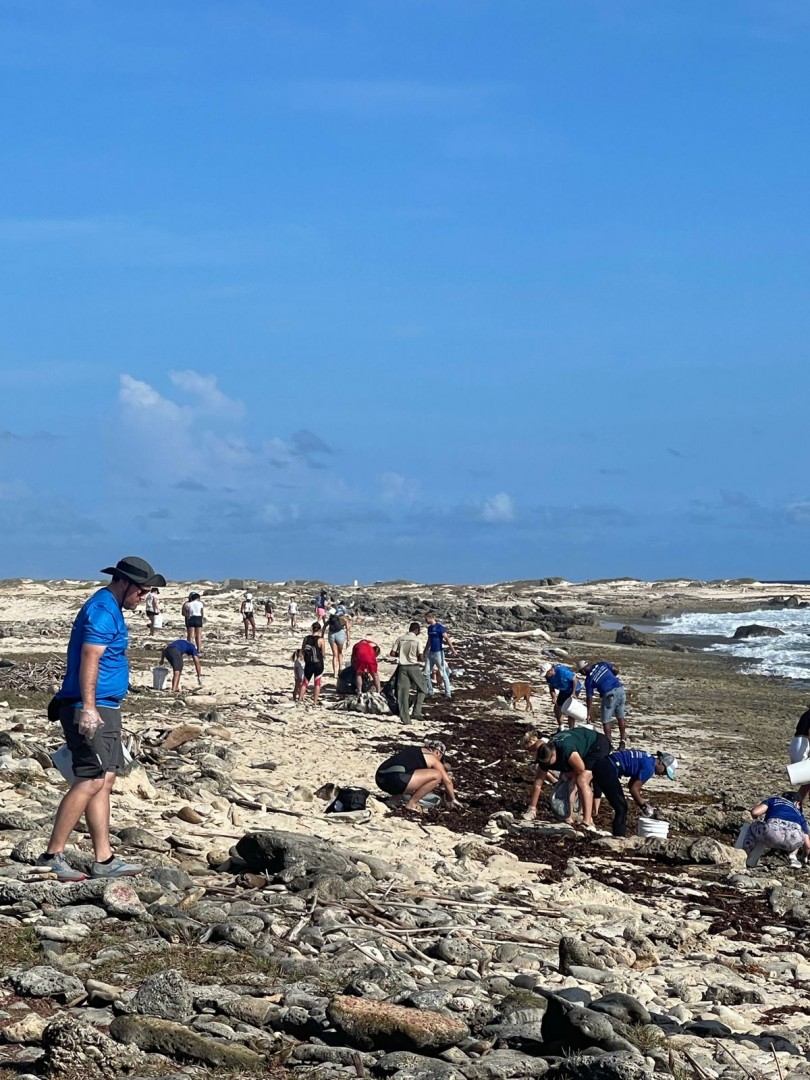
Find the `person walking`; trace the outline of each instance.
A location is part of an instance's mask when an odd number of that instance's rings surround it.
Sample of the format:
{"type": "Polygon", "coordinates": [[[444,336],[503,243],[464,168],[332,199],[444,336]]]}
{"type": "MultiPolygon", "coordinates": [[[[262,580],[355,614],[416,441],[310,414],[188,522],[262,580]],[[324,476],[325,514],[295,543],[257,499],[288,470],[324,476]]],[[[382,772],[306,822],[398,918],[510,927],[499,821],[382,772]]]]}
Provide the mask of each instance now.
{"type": "Polygon", "coordinates": [[[155,617],[160,614],[159,593],[159,588],[152,588],[146,596],[145,609],[149,626],[149,632],[150,636],[154,635],[156,627],[155,622],[155,617]]]}
{"type": "Polygon", "coordinates": [[[288,606],[287,612],[290,622],[290,631],[293,632],[297,629],[297,620],[298,608],[297,603],[294,599],[290,599],[288,606]]]}
{"type": "Polygon", "coordinates": [[[246,591],[240,605],[240,612],[242,616],[245,641],[248,640],[249,632],[251,639],[255,640],[256,634],[255,614],[253,597],[251,592],[246,591]]]}
{"type": "Polygon", "coordinates": [[[264,605],[264,612],[268,627],[272,625],[274,621],[274,605],[272,599],[266,598],[264,605]]]}
{"type": "MultiPolygon", "coordinates": [[[[565,665],[556,663],[549,666],[546,670],[544,677],[548,687],[558,731],[563,730],[563,721],[562,706],[573,696],[578,696],[581,686],[573,670],[565,665]]],[[[573,719],[568,719],[568,725],[571,729],[575,726],[573,719]]]]}
{"type": "Polygon", "coordinates": [[[324,650],[323,629],[319,621],[315,621],[311,627],[311,633],[304,638],[302,644],[302,650],[304,658],[304,666],[303,677],[299,689],[299,701],[303,703],[310,680],[314,689],[313,704],[317,706],[319,702],[324,666],[324,650]]]}
{"type": "Polygon", "coordinates": [[[187,600],[183,605],[182,610],[187,631],[187,640],[194,644],[200,654],[202,650],[202,629],[204,621],[204,606],[198,592],[192,590],[187,600]]]}
{"type": "Polygon", "coordinates": [[[446,645],[451,653],[455,655],[455,647],[446,629],[436,618],[433,614],[427,614],[426,618],[427,632],[427,644],[425,652],[425,668],[424,672],[427,683],[427,696],[433,696],[433,670],[437,669],[443,683],[445,697],[449,700],[452,696],[452,689],[444,651],[446,645]]]}
{"type": "Polygon", "coordinates": [[[345,648],[349,643],[351,625],[343,605],[339,605],[335,608],[329,609],[326,625],[328,641],[330,645],[332,654],[333,674],[336,679],[343,665],[343,653],[345,648]]]}
{"type": "Polygon", "coordinates": [[[390,656],[397,659],[396,678],[396,694],[399,715],[402,723],[408,725],[414,719],[423,719],[422,708],[428,689],[422,666],[424,657],[419,647],[419,634],[421,630],[419,622],[415,621],[410,624],[408,632],[397,639],[390,652],[390,656]],[[415,691],[416,697],[413,713],[410,713],[410,694],[412,687],[415,691]]]}
{"type": "Polygon", "coordinates": [[[161,654],[160,663],[168,663],[172,670],[172,682],[171,689],[173,693],[179,691],[180,682],[183,669],[185,656],[190,656],[194,664],[197,676],[197,682],[201,685],[201,668],[198,649],[192,642],[185,639],[177,639],[164,647],[161,654]]]}
{"type": "Polygon", "coordinates": [[[618,723],[620,739],[619,746],[620,750],[625,748],[626,725],[626,694],[624,686],[618,676],[618,668],[611,663],[600,661],[592,664],[583,664],[579,672],[585,676],[586,707],[590,718],[593,696],[595,691],[600,695],[600,717],[605,735],[611,740],[612,725],[614,717],[618,723]]]}
{"type": "Polygon", "coordinates": [[[325,619],[327,611],[327,598],[325,590],[321,589],[315,601],[315,618],[322,622],[325,619]]]}
{"type": "Polygon", "coordinates": [[[129,667],[127,659],[128,629],[122,612],[134,610],[153,586],[166,587],[165,577],[156,573],[148,562],[136,556],[128,556],[100,572],[112,575],[111,583],[97,591],[85,602],[75,619],[68,644],[65,678],[48,707],[49,719],[60,721],[71,756],[75,780],[59,804],[46,850],[36,862],[52,871],[60,882],[82,881],[87,875],[69,865],[64,852],[70,835],[84,816],[95,854],[89,876],[96,878],[115,878],[138,875],[144,868],[114,855],[110,845],[110,794],[117,773],[123,769],[121,703],[129,687],[129,667]]]}

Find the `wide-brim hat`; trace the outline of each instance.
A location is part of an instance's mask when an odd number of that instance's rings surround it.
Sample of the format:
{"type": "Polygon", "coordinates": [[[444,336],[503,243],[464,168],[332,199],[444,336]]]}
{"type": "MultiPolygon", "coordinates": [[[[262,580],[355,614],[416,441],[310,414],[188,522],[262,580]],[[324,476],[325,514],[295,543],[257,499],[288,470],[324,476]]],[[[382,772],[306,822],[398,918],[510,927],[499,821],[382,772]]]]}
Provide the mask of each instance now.
{"type": "Polygon", "coordinates": [[[165,587],[167,583],[165,578],[161,575],[156,573],[151,565],[145,560],[135,556],[127,556],[118,561],[115,567],[104,568],[100,572],[104,574],[116,575],[123,578],[140,587],[149,588],[154,586],[165,587]]]}

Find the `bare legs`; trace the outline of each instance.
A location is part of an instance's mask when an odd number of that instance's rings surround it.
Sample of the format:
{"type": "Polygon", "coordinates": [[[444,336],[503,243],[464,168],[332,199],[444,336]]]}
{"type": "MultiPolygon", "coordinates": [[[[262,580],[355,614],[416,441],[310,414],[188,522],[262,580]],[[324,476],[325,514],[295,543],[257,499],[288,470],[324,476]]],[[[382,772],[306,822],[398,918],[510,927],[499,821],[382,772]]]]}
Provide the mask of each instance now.
{"type": "Polygon", "coordinates": [[[93,845],[96,862],[104,862],[112,856],[109,837],[110,795],[116,775],[112,772],[98,779],[76,781],[63,798],[57,811],[51,836],[46,850],[48,854],[58,854],[64,851],[71,833],[75,829],[83,814],[93,845]]]}

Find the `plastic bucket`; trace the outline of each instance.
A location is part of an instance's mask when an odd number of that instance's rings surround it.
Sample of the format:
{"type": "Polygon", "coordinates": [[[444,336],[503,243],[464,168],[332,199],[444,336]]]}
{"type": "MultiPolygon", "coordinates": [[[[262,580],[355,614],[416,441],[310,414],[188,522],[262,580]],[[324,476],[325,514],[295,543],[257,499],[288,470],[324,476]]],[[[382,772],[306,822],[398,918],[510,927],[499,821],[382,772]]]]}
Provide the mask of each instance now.
{"type": "Polygon", "coordinates": [[[638,833],[639,837],[667,839],[669,831],[669,822],[653,818],[645,818],[641,817],[638,822],[638,833]]]}
{"type": "Polygon", "coordinates": [[[163,627],[163,616],[160,612],[153,615],[153,624],[154,628],[159,629],[163,627]]]}
{"type": "Polygon", "coordinates": [[[588,718],[587,705],[572,695],[567,698],[561,707],[561,714],[579,723],[584,723],[588,718]]]}
{"type": "Polygon", "coordinates": [[[747,838],[752,823],[747,823],[742,826],[735,842],[734,847],[738,849],[742,849],[747,838]]]}
{"type": "Polygon", "coordinates": [[[152,674],[153,678],[153,689],[160,690],[164,689],[169,675],[169,669],[165,667],[160,666],[153,668],[152,674]]]}
{"type": "Polygon", "coordinates": [[[798,785],[810,783],[810,759],[806,759],[787,766],[787,771],[791,784],[798,785]]]}

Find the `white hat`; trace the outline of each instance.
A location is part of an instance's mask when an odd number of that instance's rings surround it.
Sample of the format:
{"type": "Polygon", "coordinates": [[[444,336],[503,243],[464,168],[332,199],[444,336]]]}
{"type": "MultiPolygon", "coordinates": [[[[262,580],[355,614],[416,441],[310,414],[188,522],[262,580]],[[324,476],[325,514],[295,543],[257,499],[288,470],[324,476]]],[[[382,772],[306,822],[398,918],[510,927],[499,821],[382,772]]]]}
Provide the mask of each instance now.
{"type": "Polygon", "coordinates": [[[548,674],[557,666],[554,664],[548,664],[543,672],[544,677],[549,675],[548,674]]]}
{"type": "Polygon", "coordinates": [[[252,599],[252,593],[248,592],[245,593],[245,598],[248,599],[252,599]]]}

